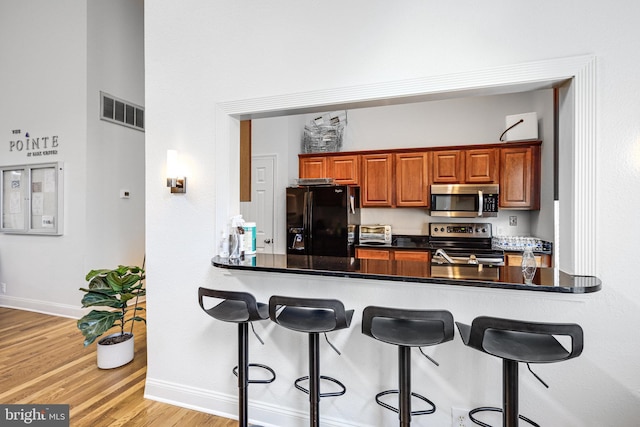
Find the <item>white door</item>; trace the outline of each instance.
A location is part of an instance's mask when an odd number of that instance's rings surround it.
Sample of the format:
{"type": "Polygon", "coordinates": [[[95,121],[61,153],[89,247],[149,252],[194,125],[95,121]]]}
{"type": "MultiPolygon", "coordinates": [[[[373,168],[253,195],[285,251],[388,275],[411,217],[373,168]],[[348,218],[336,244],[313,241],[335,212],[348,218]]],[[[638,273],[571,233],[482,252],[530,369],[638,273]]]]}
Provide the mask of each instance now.
{"type": "Polygon", "coordinates": [[[252,191],[251,210],[256,223],[256,250],[261,253],[274,254],[274,173],[276,160],[275,156],[254,156],[252,159],[252,191]]]}

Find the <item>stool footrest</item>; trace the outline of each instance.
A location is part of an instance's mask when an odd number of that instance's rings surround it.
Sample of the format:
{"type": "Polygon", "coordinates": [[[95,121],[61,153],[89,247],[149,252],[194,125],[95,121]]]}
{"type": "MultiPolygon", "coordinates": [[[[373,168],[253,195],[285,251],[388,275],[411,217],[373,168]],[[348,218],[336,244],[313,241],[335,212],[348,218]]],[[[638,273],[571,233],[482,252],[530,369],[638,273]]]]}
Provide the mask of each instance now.
{"type": "MultiPolygon", "coordinates": [[[[341,389],[340,391],[324,393],[319,394],[320,397],[328,397],[341,396],[345,394],[346,388],[341,382],[334,378],[326,376],[320,376],[320,379],[332,382],[340,387],[341,389]]],[[[294,384],[297,389],[307,394],[310,394],[309,390],[299,385],[299,382],[306,381],[304,380],[309,380],[309,376],[305,376],[299,378],[295,380],[294,384]]]]}
{"type": "MultiPolygon", "coordinates": [[[[415,397],[427,403],[433,407],[431,409],[415,411],[411,411],[412,416],[418,415],[422,415],[431,414],[435,412],[436,408],[435,404],[425,397],[416,393],[411,392],[411,396],[415,397]]],[[[387,390],[377,394],[375,398],[377,403],[381,406],[394,412],[399,413],[399,409],[381,401],[380,397],[391,394],[398,394],[401,392],[398,390],[387,390]]]]}
{"type": "MultiPolygon", "coordinates": [[[[255,364],[252,363],[248,364],[248,368],[254,367],[258,368],[263,369],[271,373],[271,378],[260,380],[253,380],[249,379],[247,382],[250,384],[267,384],[272,382],[276,379],[276,375],[274,370],[268,366],[260,364],[255,364]]],[[[238,366],[235,366],[232,371],[235,376],[238,377],[238,366]]]]}
{"type": "MultiPolygon", "coordinates": [[[[487,411],[498,412],[502,413],[504,411],[500,408],[496,407],[480,407],[474,409],[469,412],[469,419],[474,423],[481,426],[486,427],[492,427],[492,426],[476,419],[472,416],[479,412],[487,411]]],[[[524,421],[535,427],[540,427],[538,424],[522,415],[518,415],[519,419],[524,421]]]]}

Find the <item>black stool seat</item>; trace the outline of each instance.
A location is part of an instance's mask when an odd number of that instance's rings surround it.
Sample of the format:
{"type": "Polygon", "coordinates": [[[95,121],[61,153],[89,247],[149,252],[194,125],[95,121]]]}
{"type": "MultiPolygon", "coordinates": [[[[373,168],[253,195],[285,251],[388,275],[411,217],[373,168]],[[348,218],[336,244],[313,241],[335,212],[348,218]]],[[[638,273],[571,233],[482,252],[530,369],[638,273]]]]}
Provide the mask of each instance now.
{"type": "MultiPolygon", "coordinates": [[[[411,391],[411,361],[410,348],[435,345],[452,340],[454,336],[454,322],[452,314],[448,311],[442,310],[412,310],[373,306],[368,306],[363,310],[362,333],[380,341],[398,346],[399,389],[382,391],[376,395],[376,402],[380,405],[399,414],[399,422],[402,427],[410,426],[412,416],[430,414],[435,412],[436,408],[435,404],[427,398],[411,391]],[[411,395],[431,405],[430,409],[415,411],[411,411],[411,395]],[[382,397],[391,394],[399,394],[399,408],[394,407],[382,401],[382,397]]],[[[437,364],[432,358],[428,359],[437,364]]]]}
{"type": "MultiPolygon", "coordinates": [[[[268,305],[260,302],[256,302],[254,297],[251,294],[238,293],[238,294],[245,294],[236,296],[243,299],[235,300],[227,299],[214,307],[207,309],[203,308],[206,313],[218,320],[223,321],[237,323],[256,321],[268,319],[268,305]]],[[[226,297],[230,296],[225,291],[226,297]]]]}
{"type": "Polygon", "coordinates": [[[270,299],[269,310],[269,314],[272,320],[282,326],[295,331],[309,333],[322,333],[347,328],[349,327],[353,316],[354,310],[345,310],[344,306],[340,301],[331,299],[300,298],[281,296],[272,296],[270,299]],[[279,314],[275,313],[280,310],[279,314]]]}
{"type": "MultiPolygon", "coordinates": [[[[254,383],[260,383],[264,384],[273,382],[276,377],[275,371],[268,366],[260,364],[248,363],[248,326],[249,322],[265,320],[269,318],[267,305],[256,301],[255,297],[251,294],[246,292],[217,290],[200,287],[198,293],[199,304],[206,313],[217,320],[238,324],[238,365],[231,370],[238,379],[239,397],[239,427],[248,427],[248,398],[247,393],[248,385],[254,383]],[[272,375],[268,378],[252,380],[248,378],[249,367],[264,369],[272,375]],[[204,301],[206,297],[211,298],[223,300],[211,308],[205,308],[204,301]]],[[[265,343],[255,334],[263,345],[265,343]]]]}
{"type": "MultiPolygon", "coordinates": [[[[320,375],[319,334],[349,328],[355,310],[345,310],[344,305],[339,301],[334,299],[300,298],[284,296],[271,296],[269,303],[269,317],[276,323],[290,330],[309,334],[309,375],[296,379],[294,383],[296,388],[309,395],[310,405],[310,426],[319,427],[319,405],[321,397],[338,396],[345,394],[347,388],[335,378],[320,375]],[[320,393],[320,380],[327,380],[338,386],[341,390],[334,392],[320,393]],[[300,382],[309,380],[309,389],[302,387],[300,382]]],[[[340,354],[334,346],[329,343],[334,350],[340,354]]]]}
{"type": "Polygon", "coordinates": [[[490,426],[475,419],[472,414],[483,411],[497,411],[503,413],[503,425],[510,427],[518,426],[518,418],[522,419],[532,425],[539,426],[536,423],[518,414],[518,363],[554,363],[578,357],[583,349],[583,332],[581,327],[576,324],[531,322],[482,316],[474,319],[470,326],[456,321],[462,339],[465,345],[503,360],[503,408],[485,407],[473,409],[470,413],[470,419],[476,424],[483,426],[490,426]],[[571,346],[568,351],[555,337],[566,336],[571,337],[571,346]]]}

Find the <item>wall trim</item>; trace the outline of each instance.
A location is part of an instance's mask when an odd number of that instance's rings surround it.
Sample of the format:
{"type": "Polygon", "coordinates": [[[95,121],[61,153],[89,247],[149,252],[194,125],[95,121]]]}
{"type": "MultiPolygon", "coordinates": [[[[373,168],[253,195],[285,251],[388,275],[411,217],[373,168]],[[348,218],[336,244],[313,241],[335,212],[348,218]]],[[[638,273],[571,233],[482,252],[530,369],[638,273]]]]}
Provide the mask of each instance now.
{"type": "Polygon", "coordinates": [[[223,102],[216,104],[216,164],[217,176],[227,178],[216,180],[216,235],[220,234],[228,217],[239,209],[239,200],[235,186],[228,184],[239,163],[238,132],[239,120],[297,114],[334,109],[344,109],[477,95],[487,95],[553,87],[570,81],[575,89],[575,113],[573,146],[575,163],[574,177],[575,189],[574,198],[575,213],[572,224],[561,224],[560,230],[567,226],[574,230],[573,237],[562,242],[573,241],[573,259],[562,263],[573,267],[573,275],[595,275],[599,272],[596,239],[596,150],[597,146],[596,75],[596,56],[589,55],[552,59],[518,64],[504,65],[486,69],[412,79],[297,93],[223,102]]]}
{"type": "MultiPolygon", "coordinates": [[[[196,387],[192,387],[177,383],[155,379],[147,377],[144,397],[148,399],[235,420],[238,420],[238,396],[216,392],[196,387]]],[[[249,414],[251,423],[261,425],[265,427],[278,427],[282,425],[302,425],[308,421],[308,413],[304,411],[291,410],[279,405],[266,404],[253,399],[249,401],[249,414]],[[279,424],[269,424],[270,420],[279,424]]],[[[322,425],[333,427],[365,427],[365,424],[356,424],[344,420],[323,416],[322,425]]],[[[233,381],[231,376],[228,381],[233,381]]]]}
{"type": "Polygon", "coordinates": [[[6,308],[17,309],[36,312],[49,315],[78,319],[85,314],[84,310],[79,306],[76,306],[65,304],[54,303],[49,301],[45,301],[23,298],[4,295],[0,295],[0,307],[6,308]]]}

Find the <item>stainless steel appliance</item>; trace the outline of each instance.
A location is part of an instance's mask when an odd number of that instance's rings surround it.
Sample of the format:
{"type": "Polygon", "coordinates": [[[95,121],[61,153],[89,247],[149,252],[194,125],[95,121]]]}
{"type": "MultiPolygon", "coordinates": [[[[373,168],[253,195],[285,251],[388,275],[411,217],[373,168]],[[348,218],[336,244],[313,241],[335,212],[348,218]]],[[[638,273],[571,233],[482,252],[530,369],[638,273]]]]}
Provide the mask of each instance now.
{"type": "Polygon", "coordinates": [[[435,184],[430,186],[431,194],[430,215],[441,217],[497,217],[498,207],[499,184],[435,184]]]}
{"type": "Polygon", "coordinates": [[[392,241],[392,234],[390,225],[360,225],[359,230],[359,244],[384,245],[391,245],[392,241]]]}
{"type": "Polygon", "coordinates": [[[432,265],[458,265],[462,264],[471,265],[500,266],[504,265],[504,251],[492,249],[492,229],[490,223],[429,223],[429,242],[432,253],[432,265]]]}
{"type": "Polygon", "coordinates": [[[331,185],[329,186],[322,185],[318,186],[306,186],[290,187],[286,189],[286,206],[287,254],[335,256],[342,257],[354,256],[354,248],[357,238],[356,229],[360,222],[359,193],[359,187],[339,186],[331,185]]]}

